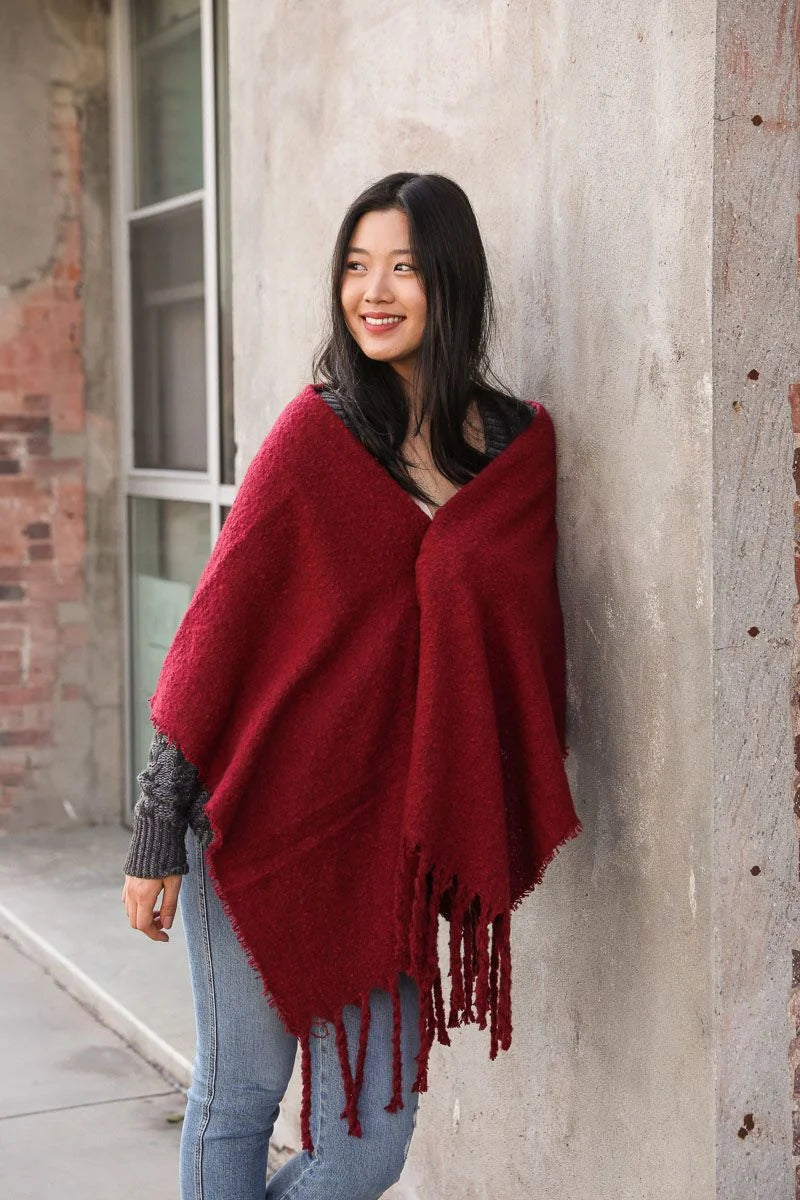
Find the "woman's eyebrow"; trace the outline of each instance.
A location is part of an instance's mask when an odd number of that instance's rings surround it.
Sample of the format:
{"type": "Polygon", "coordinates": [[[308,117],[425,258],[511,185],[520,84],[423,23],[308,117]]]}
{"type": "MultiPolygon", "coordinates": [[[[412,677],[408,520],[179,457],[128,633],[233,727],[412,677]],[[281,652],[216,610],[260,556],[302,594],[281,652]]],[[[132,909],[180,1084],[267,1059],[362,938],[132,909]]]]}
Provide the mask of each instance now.
{"type": "MultiPolygon", "coordinates": [[[[348,248],[348,253],[369,255],[371,253],[367,250],[359,247],[352,246],[348,248]]],[[[388,252],[392,255],[410,255],[412,251],[408,248],[404,248],[402,249],[395,249],[388,252]]]]}

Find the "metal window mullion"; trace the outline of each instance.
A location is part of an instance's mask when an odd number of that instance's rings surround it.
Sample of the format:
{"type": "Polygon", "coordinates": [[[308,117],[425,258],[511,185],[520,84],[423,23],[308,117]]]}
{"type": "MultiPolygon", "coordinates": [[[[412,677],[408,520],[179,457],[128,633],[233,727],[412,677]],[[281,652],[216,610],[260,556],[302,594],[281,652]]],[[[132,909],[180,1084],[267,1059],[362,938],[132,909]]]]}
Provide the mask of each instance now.
{"type": "Polygon", "coordinates": [[[185,472],[154,471],[133,476],[128,482],[128,495],[140,498],[149,498],[159,500],[171,500],[210,504],[210,486],[204,476],[196,474],[187,478],[185,472]]]}
{"type": "Polygon", "coordinates": [[[203,201],[204,189],[200,188],[183,194],[136,208],[131,204],[128,217],[129,222],[136,222],[189,208],[203,201]]]}
{"type": "Polygon", "coordinates": [[[200,0],[201,20],[202,133],[203,151],[203,229],[204,251],[206,392],[207,416],[207,465],[213,500],[211,515],[211,545],[215,543],[220,527],[219,495],[220,481],[220,455],[218,285],[216,143],[215,51],[214,0],[200,0]]]}

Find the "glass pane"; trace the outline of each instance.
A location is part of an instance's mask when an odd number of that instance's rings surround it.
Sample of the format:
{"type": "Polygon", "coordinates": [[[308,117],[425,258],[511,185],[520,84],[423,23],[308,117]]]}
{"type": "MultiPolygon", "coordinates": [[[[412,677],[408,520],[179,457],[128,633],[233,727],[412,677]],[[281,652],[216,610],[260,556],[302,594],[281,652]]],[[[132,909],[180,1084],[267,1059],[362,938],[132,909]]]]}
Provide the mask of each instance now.
{"type": "Polygon", "coordinates": [[[199,5],[196,0],[136,0],[132,3],[134,48],[135,180],[137,206],[142,206],[190,192],[203,187],[201,50],[199,5]]]}
{"type": "Polygon", "coordinates": [[[185,208],[131,223],[131,258],[134,388],[134,466],[139,467],[192,470],[207,470],[207,415],[206,410],[203,243],[202,207],[198,203],[185,208]]]}
{"type": "Polygon", "coordinates": [[[130,583],[133,747],[130,802],[134,804],[139,792],[135,775],[145,767],[152,735],[147,698],[153,693],[164,658],[210,554],[210,510],[208,505],[182,501],[131,497],[129,513],[131,557],[130,583]]]}

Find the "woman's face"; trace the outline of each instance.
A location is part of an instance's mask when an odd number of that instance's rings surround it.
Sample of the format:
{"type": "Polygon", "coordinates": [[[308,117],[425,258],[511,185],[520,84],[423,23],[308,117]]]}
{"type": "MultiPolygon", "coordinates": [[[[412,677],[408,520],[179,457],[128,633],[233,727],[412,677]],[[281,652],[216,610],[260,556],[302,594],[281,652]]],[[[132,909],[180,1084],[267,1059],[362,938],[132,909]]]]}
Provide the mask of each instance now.
{"type": "Polygon", "coordinates": [[[368,212],[357,222],[346,256],[340,294],[343,313],[349,330],[366,357],[390,364],[406,382],[410,380],[418,349],[422,340],[427,314],[426,297],[410,251],[408,221],[405,212],[393,210],[368,212]]]}

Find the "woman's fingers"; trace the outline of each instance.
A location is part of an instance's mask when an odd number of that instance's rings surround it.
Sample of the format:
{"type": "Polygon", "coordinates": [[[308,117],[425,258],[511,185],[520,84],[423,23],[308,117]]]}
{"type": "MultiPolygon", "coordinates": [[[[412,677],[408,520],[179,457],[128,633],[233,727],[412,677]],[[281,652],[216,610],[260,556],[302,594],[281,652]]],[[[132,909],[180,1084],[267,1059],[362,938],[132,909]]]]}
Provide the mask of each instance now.
{"type": "Polygon", "coordinates": [[[159,914],[161,929],[167,929],[171,928],[177,908],[179,892],[183,876],[177,875],[170,875],[163,880],[163,895],[159,914]]]}
{"type": "Polygon", "coordinates": [[[152,940],[169,941],[168,935],[160,929],[157,920],[157,915],[154,908],[155,898],[138,901],[136,916],[136,928],[152,940]]]}
{"type": "Polygon", "coordinates": [[[166,898],[168,883],[170,893],[174,893],[176,900],[178,890],[170,881],[180,877],[171,876],[164,879],[140,879],[133,877],[126,877],[123,896],[130,926],[143,933],[152,940],[169,941],[169,937],[160,926],[161,914],[155,911],[155,904],[160,893],[164,889],[166,898]]]}

